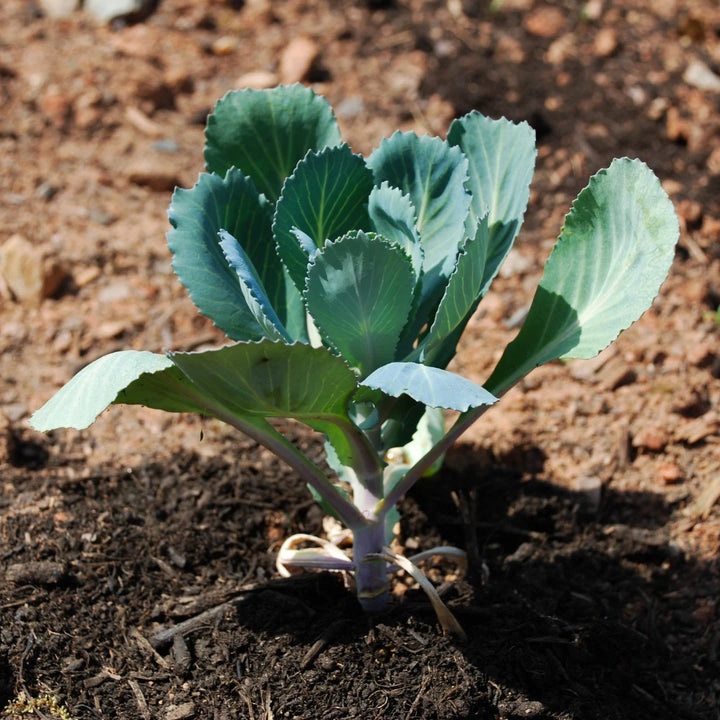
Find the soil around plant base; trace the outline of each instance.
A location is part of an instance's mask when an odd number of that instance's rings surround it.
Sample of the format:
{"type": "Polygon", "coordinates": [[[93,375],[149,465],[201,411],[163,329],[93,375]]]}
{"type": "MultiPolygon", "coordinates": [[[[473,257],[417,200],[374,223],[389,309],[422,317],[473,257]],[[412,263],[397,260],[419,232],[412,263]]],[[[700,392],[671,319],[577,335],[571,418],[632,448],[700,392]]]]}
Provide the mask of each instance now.
{"type": "MultiPolygon", "coordinates": [[[[164,0],[140,24],[103,26],[81,12],[60,19],[44,16],[41,3],[5,0],[0,9],[0,254],[30,245],[36,269],[53,282],[37,290],[0,285],[0,703],[7,718],[58,716],[45,696],[55,699],[75,720],[228,719],[537,720],[717,719],[720,714],[720,504],[719,400],[720,338],[715,313],[720,302],[720,139],[714,78],[720,66],[720,11],[711,0],[594,2],[515,0],[491,4],[421,0],[386,2],[164,0]],[[172,273],[164,236],[171,188],[192,185],[202,167],[202,128],[208,111],[224,91],[301,66],[313,54],[300,79],[328,97],[353,150],[366,153],[397,128],[443,135],[451,118],[473,109],[532,123],[538,138],[538,166],[524,230],[468,329],[451,368],[481,383],[518,327],[573,196],[612,156],[640,156],[658,173],[680,214],[682,234],[675,265],[653,308],[598,359],[541,367],[500,400],[449,454],[440,474],[419,484],[402,503],[401,546],[408,554],[442,544],[463,546],[471,559],[467,575],[439,560],[425,569],[469,636],[467,644],[443,636],[425,595],[399,575],[386,613],[364,616],[342,575],[314,573],[282,580],[275,570],[274,553],[293,532],[324,533],[322,514],[301,482],[271,454],[214,421],[135,408],[112,407],[89,431],[36,434],[26,418],[82,365],[114,349],[193,349],[226,341],[196,310],[172,273]]],[[[299,426],[286,425],[290,438],[321,463],[321,442],[299,426]]]]}

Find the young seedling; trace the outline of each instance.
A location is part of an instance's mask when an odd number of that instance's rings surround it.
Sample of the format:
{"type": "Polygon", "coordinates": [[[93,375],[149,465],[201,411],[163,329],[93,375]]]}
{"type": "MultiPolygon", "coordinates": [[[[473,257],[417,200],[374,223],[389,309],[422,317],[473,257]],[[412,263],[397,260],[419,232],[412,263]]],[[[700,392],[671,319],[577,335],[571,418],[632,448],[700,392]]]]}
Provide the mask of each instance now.
{"type": "Polygon", "coordinates": [[[232,92],[219,101],[206,126],[205,169],[192,189],[176,189],[170,204],[168,242],[175,272],[197,306],[234,342],[226,347],[198,352],[116,352],[94,361],[75,376],[30,419],[35,429],[86,428],[110,403],[138,404],[169,411],[202,413],[228,423],[276,453],[304,479],[323,508],[353,532],[351,555],[324,539],[298,535],[287,540],[278,559],[279,567],[325,568],[353,574],[361,607],[373,613],[388,603],[389,572],[401,568],[415,577],[429,594],[444,627],[461,635],[459,626],[415,564],[431,553],[463,557],[457,548],[435,548],[415,558],[402,558],[390,550],[399,499],[424,475],[436,469],[448,447],[502,395],[537,366],[559,358],[592,358],[649,308],[670,268],[679,231],[673,207],[653,173],[640,160],[618,159],[592,177],[571,208],[522,327],[482,387],[446,370],[460,337],[517,237],[527,204],[536,153],[533,132],[527,124],[488,119],[475,111],[452,122],[446,139],[396,132],[365,159],[343,144],[331,107],[309,89],[298,85],[232,92]],[[328,462],[336,475],[329,476],[273,427],[273,418],[294,418],[324,436],[328,462]],[[444,426],[443,409],[459,413],[448,430],[444,426]]]}

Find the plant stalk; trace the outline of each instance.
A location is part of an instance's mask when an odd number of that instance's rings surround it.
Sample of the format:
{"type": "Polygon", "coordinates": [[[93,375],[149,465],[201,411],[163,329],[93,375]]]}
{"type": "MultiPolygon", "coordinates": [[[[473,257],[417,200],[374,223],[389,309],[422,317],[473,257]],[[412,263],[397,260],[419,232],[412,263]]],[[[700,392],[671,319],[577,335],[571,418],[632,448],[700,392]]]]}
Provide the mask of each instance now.
{"type": "Polygon", "coordinates": [[[353,531],[353,559],[358,600],[364,611],[370,613],[381,612],[389,600],[388,562],[382,555],[385,546],[384,523],[379,521],[375,521],[353,531]]]}
{"type": "Polygon", "coordinates": [[[378,504],[375,509],[376,516],[383,518],[412,487],[455,442],[461,435],[489,409],[490,405],[483,405],[461,414],[453,425],[440,440],[414,465],[404,475],[378,504]]]}

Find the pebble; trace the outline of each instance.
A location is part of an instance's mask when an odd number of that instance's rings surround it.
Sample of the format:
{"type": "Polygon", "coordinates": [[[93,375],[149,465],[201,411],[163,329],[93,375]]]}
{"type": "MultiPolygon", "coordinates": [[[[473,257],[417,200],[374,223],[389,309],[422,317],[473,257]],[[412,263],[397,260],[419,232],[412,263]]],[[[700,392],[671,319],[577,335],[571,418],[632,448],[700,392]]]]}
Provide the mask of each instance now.
{"type": "Polygon", "coordinates": [[[601,57],[609,57],[615,52],[618,46],[617,34],[614,28],[606,27],[599,30],[596,35],[593,42],[593,51],[596,56],[601,57]]]}
{"type": "Polygon", "coordinates": [[[54,296],[68,277],[68,272],[64,265],[41,248],[31,243],[21,235],[17,234],[10,237],[0,248],[0,275],[16,300],[21,303],[37,305],[44,299],[54,296]]]}
{"type": "Polygon", "coordinates": [[[182,184],[174,170],[158,168],[155,163],[151,162],[137,164],[128,171],[128,178],[131,183],[144,187],[157,192],[168,192],[174,190],[174,188],[182,184]]]}
{"type": "Polygon", "coordinates": [[[659,452],[663,450],[667,444],[668,438],[666,431],[662,428],[648,425],[641,428],[634,436],[632,440],[632,446],[639,449],[654,452],[659,452]]]}
{"type": "Polygon", "coordinates": [[[64,18],[69,16],[79,8],[79,0],[39,0],[39,4],[42,11],[46,16],[53,18],[64,18]]]}
{"type": "Polygon", "coordinates": [[[271,88],[278,84],[278,75],[270,71],[259,70],[249,72],[242,75],[236,80],[236,88],[239,89],[247,88],[259,90],[271,88]]]}
{"type": "Polygon", "coordinates": [[[698,60],[693,60],[688,65],[683,75],[683,79],[686,83],[703,91],[720,92],[720,77],[716,74],[704,63],[698,60]]]}
{"type": "Polygon", "coordinates": [[[126,321],[121,320],[119,321],[108,321],[101,323],[95,328],[93,333],[96,338],[103,340],[115,338],[123,334],[128,329],[126,321]]]}
{"type": "Polygon", "coordinates": [[[336,115],[340,118],[352,118],[363,114],[366,109],[365,104],[362,97],[358,95],[354,95],[346,98],[339,103],[337,105],[335,109],[336,115]]]}
{"type": "Polygon", "coordinates": [[[148,15],[154,8],[155,4],[155,0],[85,0],[83,6],[85,11],[101,22],[110,22],[131,16],[138,16],[142,17],[148,15]]]}
{"type": "Polygon", "coordinates": [[[301,36],[291,40],[283,51],[279,65],[279,79],[282,84],[292,84],[306,80],[309,73],[319,53],[319,47],[313,40],[307,37],[301,36]]]}
{"type": "Polygon", "coordinates": [[[507,34],[502,34],[498,39],[494,49],[494,53],[497,60],[503,62],[507,62],[515,64],[520,64],[524,62],[526,58],[526,53],[521,43],[513,37],[507,34]]]}
{"type": "Polygon", "coordinates": [[[527,14],[524,19],[524,25],[526,30],[531,34],[535,36],[548,39],[556,37],[564,30],[566,21],[565,14],[559,9],[555,7],[542,7],[527,14]]]}
{"type": "Polygon", "coordinates": [[[684,474],[681,468],[674,461],[667,461],[660,464],[657,469],[657,476],[660,481],[665,484],[675,484],[684,480],[684,474]]]}
{"type": "Polygon", "coordinates": [[[238,49],[239,45],[239,38],[232,36],[221,36],[212,42],[211,47],[211,52],[217,56],[225,56],[230,55],[238,49]]]}
{"type": "Polygon", "coordinates": [[[603,4],[602,0],[589,0],[585,4],[583,11],[584,19],[592,21],[596,21],[600,19],[603,13],[603,4]]]}
{"type": "Polygon", "coordinates": [[[160,139],[152,143],[151,146],[153,150],[167,154],[175,154],[180,152],[180,146],[177,141],[171,138],[167,138],[165,139],[160,139]]]}
{"type": "Polygon", "coordinates": [[[66,125],[72,113],[72,102],[69,96],[61,90],[55,86],[49,86],[38,98],[37,102],[39,110],[49,119],[53,126],[59,129],[63,129],[66,125]]]}

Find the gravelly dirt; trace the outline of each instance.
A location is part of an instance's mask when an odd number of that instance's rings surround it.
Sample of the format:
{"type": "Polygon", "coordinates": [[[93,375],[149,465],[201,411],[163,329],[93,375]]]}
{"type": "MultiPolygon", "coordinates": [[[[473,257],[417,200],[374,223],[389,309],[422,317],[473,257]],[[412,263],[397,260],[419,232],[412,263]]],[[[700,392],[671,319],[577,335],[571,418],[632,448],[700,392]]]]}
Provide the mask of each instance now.
{"type": "MultiPolygon", "coordinates": [[[[718,419],[720,340],[715,314],[720,298],[720,129],[717,90],[699,87],[699,71],[720,71],[720,10],[715,2],[506,0],[495,13],[484,3],[420,0],[366,3],[164,0],[146,21],[126,27],[103,27],[79,12],[66,19],[45,18],[32,1],[6,0],[0,9],[0,244],[22,235],[48,275],[54,264],[65,268],[64,282],[48,297],[19,298],[13,288],[0,286],[0,463],[0,708],[15,697],[53,695],[76,718],[218,718],[546,719],[719,718],[720,543],[718,419]],[[335,105],[346,140],[364,154],[397,128],[442,134],[451,118],[471,109],[531,122],[538,136],[538,166],[525,228],[503,271],[469,327],[453,367],[481,383],[515,330],[511,319],[527,306],[571,198],[612,156],[640,156],[658,173],[679,211],[683,233],[673,270],[653,308],[598,360],[542,367],[501,400],[449,455],[443,471],[404,500],[402,542],[421,549],[443,542],[465,546],[473,562],[467,579],[445,566],[429,571],[470,637],[466,645],[443,638],[423,593],[399,580],[391,609],[377,618],[365,618],[339,577],[324,574],[279,581],[272,552],[291,532],[322,532],[321,515],[299,480],[268,453],[212,421],[114,407],[86,432],[33,433],[26,418],[85,362],[117,348],[192,348],[223,342],[222,335],[197,313],[171,272],[164,237],[170,191],[175,184],[190,186],[201,169],[202,125],[215,100],[259,70],[276,80],[291,39],[314,40],[318,57],[303,79],[335,105]],[[585,476],[602,480],[600,507],[589,509],[577,483],[585,476]],[[173,641],[157,642],[157,633],[199,616],[203,620],[173,641]]],[[[295,440],[319,458],[321,445],[301,429],[288,428],[295,440]]]]}

